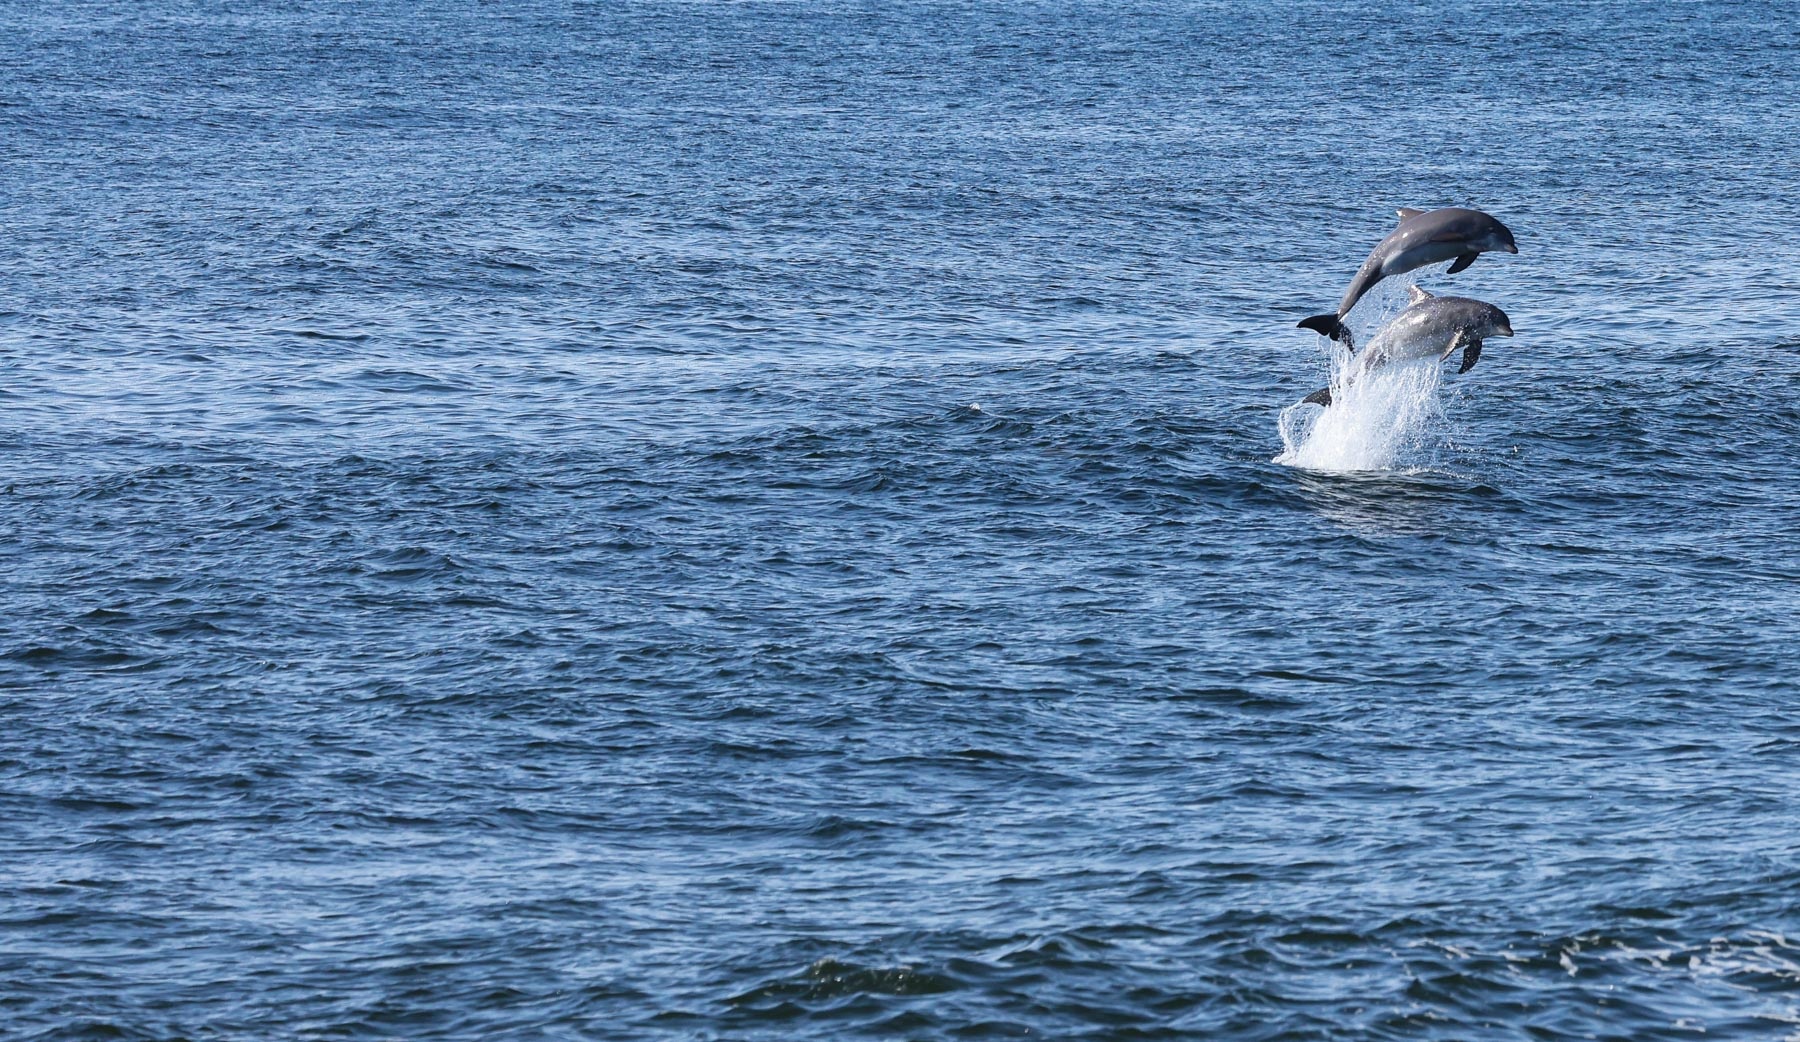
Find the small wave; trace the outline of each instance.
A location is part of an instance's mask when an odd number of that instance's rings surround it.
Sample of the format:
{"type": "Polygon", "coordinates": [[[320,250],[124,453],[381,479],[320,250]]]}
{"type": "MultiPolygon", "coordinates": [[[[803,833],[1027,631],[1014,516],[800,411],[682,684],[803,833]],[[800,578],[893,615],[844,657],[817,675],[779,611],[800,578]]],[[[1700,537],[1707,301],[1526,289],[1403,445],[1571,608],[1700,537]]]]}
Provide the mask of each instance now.
{"type": "Polygon", "coordinates": [[[897,996],[934,995],[954,990],[959,983],[949,976],[909,966],[862,966],[826,957],[818,960],[800,974],[765,983],[730,1000],[732,1005],[741,1007],[763,1005],[774,999],[784,1003],[826,1000],[860,994],[897,996]]]}
{"type": "Polygon", "coordinates": [[[372,334],[365,331],[337,331],[308,328],[288,328],[276,330],[276,332],[302,339],[335,341],[360,342],[372,339],[372,334]]]}

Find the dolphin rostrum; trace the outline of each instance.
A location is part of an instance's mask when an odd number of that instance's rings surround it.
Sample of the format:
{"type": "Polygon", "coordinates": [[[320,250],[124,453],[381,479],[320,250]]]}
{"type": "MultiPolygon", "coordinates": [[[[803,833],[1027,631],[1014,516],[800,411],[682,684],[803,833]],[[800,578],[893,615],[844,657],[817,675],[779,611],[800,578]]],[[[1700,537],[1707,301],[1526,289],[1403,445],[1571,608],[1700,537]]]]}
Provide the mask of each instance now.
{"type": "MultiPolygon", "coordinates": [[[[1483,339],[1494,336],[1510,337],[1515,334],[1505,313],[1493,305],[1468,298],[1435,296],[1419,287],[1409,287],[1412,303],[1374,338],[1356,360],[1345,379],[1346,384],[1386,364],[1432,357],[1445,358],[1460,349],[1463,355],[1458,373],[1465,373],[1475,365],[1481,354],[1483,339]]],[[[1309,394],[1303,401],[1330,407],[1333,401],[1330,387],[1309,394]]]]}
{"type": "Polygon", "coordinates": [[[1455,274],[1467,268],[1481,252],[1501,251],[1516,254],[1518,250],[1511,232],[1493,216],[1473,209],[1452,207],[1426,211],[1410,208],[1399,208],[1400,223],[1370,253],[1344,294],[1335,313],[1312,316],[1297,324],[1349,345],[1352,337],[1343,320],[1359,300],[1382,279],[1448,260],[1455,260],[1446,273],[1455,274]]]}

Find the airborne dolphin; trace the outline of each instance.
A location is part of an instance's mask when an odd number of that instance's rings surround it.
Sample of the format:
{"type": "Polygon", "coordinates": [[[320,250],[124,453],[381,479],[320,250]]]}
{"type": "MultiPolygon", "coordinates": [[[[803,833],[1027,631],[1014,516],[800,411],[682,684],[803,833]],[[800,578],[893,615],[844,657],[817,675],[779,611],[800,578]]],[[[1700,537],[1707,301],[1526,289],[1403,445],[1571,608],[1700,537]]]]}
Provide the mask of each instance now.
{"type": "Polygon", "coordinates": [[[1452,207],[1426,211],[1410,208],[1399,208],[1400,223],[1371,252],[1348,287],[1335,313],[1313,316],[1297,324],[1349,345],[1350,333],[1343,321],[1359,299],[1384,278],[1454,258],[1447,274],[1455,274],[1467,268],[1480,253],[1493,251],[1518,252],[1513,236],[1507,228],[1492,216],[1476,210],[1452,207]]]}
{"type": "MultiPolygon", "coordinates": [[[[1492,304],[1461,297],[1438,297],[1416,286],[1410,288],[1411,304],[1368,344],[1345,378],[1346,384],[1386,364],[1432,357],[1445,358],[1459,349],[1463,350],[1459,374],[1469,371],[1480,357],[1485,337],[1515,335],[1506,314],[1492,304]]],[[[1333,401],[1330,387],[1309,394],[1303,401],[1330,407],[1333,401]]]]}

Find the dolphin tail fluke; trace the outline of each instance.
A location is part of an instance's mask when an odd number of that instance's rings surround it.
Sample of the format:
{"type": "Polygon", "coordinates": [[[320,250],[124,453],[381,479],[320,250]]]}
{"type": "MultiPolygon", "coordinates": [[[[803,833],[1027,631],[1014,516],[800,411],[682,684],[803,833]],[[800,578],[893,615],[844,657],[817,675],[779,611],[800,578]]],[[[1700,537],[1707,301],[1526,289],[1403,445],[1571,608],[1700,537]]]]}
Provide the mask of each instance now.
{"type": "Polygon", "coordinates": [[[1332,404],[1332,395],[1329,387],[1313,392],[1301,400],[1304,403],[1310,403],[1328,407],[1332,404]]]}
{"type": "Polygon", "coordinates": [[[1297,323],[1298,327],[1308,329],[1354,349],[1350,329],[1341,322],[1337,315],[1328,313],[1307,318],[1297,323]]]}

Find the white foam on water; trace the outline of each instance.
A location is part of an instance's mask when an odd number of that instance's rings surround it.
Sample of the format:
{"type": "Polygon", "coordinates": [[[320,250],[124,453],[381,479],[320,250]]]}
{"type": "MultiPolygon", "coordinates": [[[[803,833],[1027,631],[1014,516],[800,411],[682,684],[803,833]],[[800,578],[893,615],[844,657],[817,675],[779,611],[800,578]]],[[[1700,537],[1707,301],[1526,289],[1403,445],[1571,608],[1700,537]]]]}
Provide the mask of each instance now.
{"type": "Polygon", "coordinates": [[[1359,373],[1348,351],[1334,350],[1331,383],[1333,403],[1329,408],[1300,402],[1283,409],[1277,422],[1285,449],[1273,462],[1316,471],[1345,472],[1394,470],[1410,455],[1425,452],[1433,446],[1442,413],[1437,396],[1441,370],[1437,358],[1386,366],[1369,373],[1359,373]]]}

